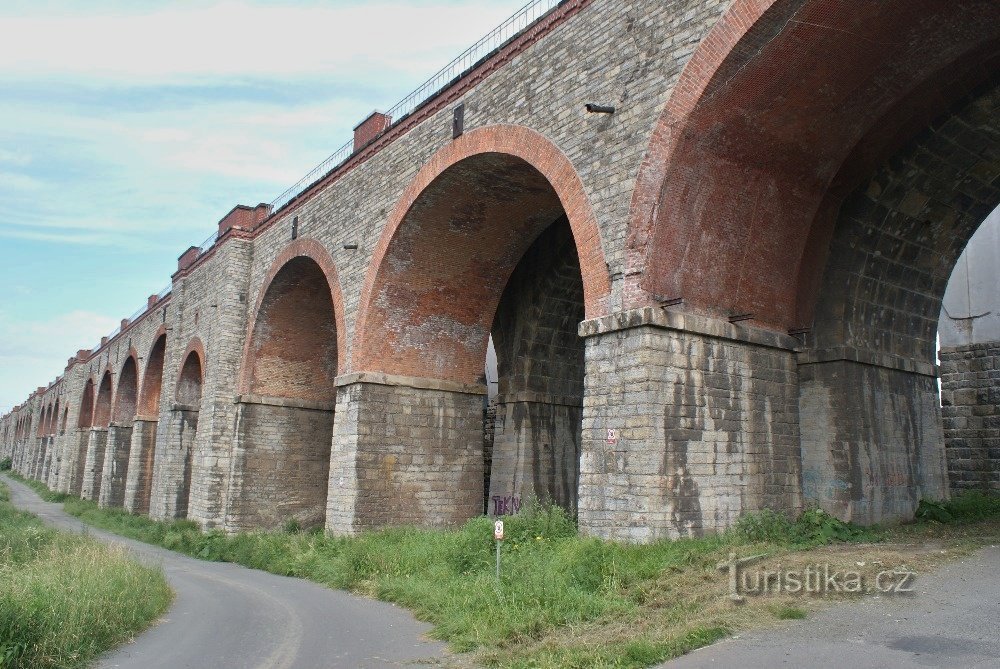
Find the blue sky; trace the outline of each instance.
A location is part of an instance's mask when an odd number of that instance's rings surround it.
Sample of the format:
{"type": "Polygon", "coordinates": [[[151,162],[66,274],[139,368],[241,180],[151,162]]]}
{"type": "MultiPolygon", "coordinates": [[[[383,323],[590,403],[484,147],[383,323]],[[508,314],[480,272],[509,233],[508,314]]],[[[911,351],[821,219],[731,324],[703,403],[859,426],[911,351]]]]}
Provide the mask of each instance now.
{"type": "Polygon", "coordinates": [[[89,348],[168,283],[178,255],[190,245],[200,243],[234,204],[270,201],[350,138],[352,128],[374,108],[386,109],[521,6],[526,0],[444,0],[344,2],[155,2],[4,0],[0,11],[0,227],[0,414],[20,402],[36,387],[55,379],[78,348],[89,348]]]}

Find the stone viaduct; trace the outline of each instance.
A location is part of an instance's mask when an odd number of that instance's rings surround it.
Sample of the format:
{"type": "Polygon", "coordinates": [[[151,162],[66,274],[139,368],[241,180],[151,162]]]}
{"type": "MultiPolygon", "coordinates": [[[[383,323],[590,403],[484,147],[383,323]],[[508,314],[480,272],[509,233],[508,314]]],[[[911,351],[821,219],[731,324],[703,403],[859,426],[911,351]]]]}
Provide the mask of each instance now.
{"type": "MultiPolygon", "coordinates": [[[[767,507],[792,512],[814,503],[845,519],[863,523],[910,519],[920,498],[943,499],[956,487],[998,488],[998,423],[989,423],[976,460],[963,444],[945,446],[934,343],[945,285],[970,236],[1000,201],[1000,3],[989,0],[564,0],[452,79],[402,118],[374,114],[358,126],[349,155],[284,203],[235,208],[220,221],[215,242],[181,254],[171,287],[96,349],[78,351],[59,380],[39,389],[0,423],[3,452],[18,471],[58,489],[160,519],[189,517],[207,529],[273,528],[292,520],[342,535],[390,524],[449,526],[484,512],[507,514],[532,495],[570,508],[586,534],[637,542],[724,529],[743,513],[767,507]],[[484,448],[484,360],[491,335],[500,361],[496,421],[484,448]]],[[[1000,346],[976,358],[980,391],[961,394],[975,416],[996,415],[1000,346]]]]}

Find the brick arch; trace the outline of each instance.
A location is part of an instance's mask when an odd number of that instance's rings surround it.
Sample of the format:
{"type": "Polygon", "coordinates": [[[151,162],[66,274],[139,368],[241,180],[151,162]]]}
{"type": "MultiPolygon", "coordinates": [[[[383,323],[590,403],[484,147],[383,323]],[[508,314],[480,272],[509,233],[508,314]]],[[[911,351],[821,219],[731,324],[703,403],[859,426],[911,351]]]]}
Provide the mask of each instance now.
{"type": "Polygon", "coordinates": [[[131,421],[135,416],[138,397],[138,355],[134,347],[130,347],[128,355],[118,372],[118,382],[112,412],[112,422],[131,421]]]}
{"type": "Polygon", "coordinates": [[[94,409],[94,425],[99,428],[107,428],[110,423],[112,411],[114,390],[113,377],[113,373],[109,365],[105,370],[101,376],[101,380],[98,386],[94,409]]]}
{"type": "Polygon", "coordinates": [[[309,259],[316,265],[322,274],[332,302],[333,320],[332,325],[335,331],[335,363],[337,371],[345,369],[347,353],[343,298],[339,279],[335,264],[329,253],[321,243],[313,239],[303,238],[292,242],[283,249],[272,262],[258,292],[251,318],[248,321],[238,387],[241,394],[255,392],[253,385],[256,358],[253,352],[255,332],[259,324],[262,307],[277,277],[296,259],[309,259]]]}
{"type": "Polygon", "coordinates": [[[44,436],[48,434],[47,430],[48,424],[51,414],[51,407],[47,405],[42,408],[36,431],[36,436],[44,436]]]}
{"type": "Polygon", "coordinates": [[[164,367],[165,363],[167,338],[165,325],[161,325],[152,338],[153,342],[145,358],[146,362],[139,391],[139,400],[137,406],[137,415],[149,419],[156,419],[159,413],[164,367]]]}
{"type": "Polygon", "coordinates": [[[78,417],[78,428],[92,428],[93,422],[95,391],[95,386],[93,378],[87,378],[81,398],[81,405],[78,417]]]}
{"type": "Polygon", "coordinates": [[[994,59],[995,80],[974,90],[875,167],[840,177],[849,191],[824,212],[822,238],[830,259],[822,273],[817,272],[800,294],[800,309],[812,318],[808,343],[819,350],[845,346],[901,357],[929,365],[936,363],[936,335],[944,292],[955,265],[973,234],[1000,202],[1000,57],[994,59]],[[979,154],[974,162],[968,162],[973,150],[979,154]]]}
{"type": "Polygon", "coordinates": [[[631,205],[625,295],[630,307],[661,299],[683,298],[688,310],[716,315],[751,313],[756,324],[777,329],[807,326],[811,320],[812,301],[800,299],[804,291],[814,294],[825,265],[831,217],[823,212],[837,209],[849,191],[836,182],[850,160],[872,149],[865,140],[897,134],[900,122],[913,134],[912,116],[931,118],[945,111],[955,78],[984,80],[990,70],[981,64],[996,52],[1000,21],[1000,5],[984,0],[950,3],[922,0],[857,3],[840,0],[736,0],[691,58],[668,101],[652,135],[631,205]],[[911,94],[920,89],[926,97],[919,101],[911,94]]]}
{"type": "Polygon", "coordinates": [[[203,344],[199,338],[195,337],[188,344],[181,358],[181,366],[175,386],[174,399],[179,404],[197,407],[200,403],[205,376],[206,362],[206,357],[203,344]]]}
{"type": "Polygon", "coordinates": [[[448,378],[463,382],[479,382],[490,322],[504,285],[522,254],[542,230],[563,214],[568,219],[580,261],[587,318],[606,313],[611,288],[598,225],[579,177],[564,154],[544,136],[525,127],[500,125],[472,130],[442,148],[423,166],[395,206],[373,254],[363,288],[352,354],[352,370],[448,378]],[[413,240],[407,223],[421,210],[443,205],[435,189],[448,188],[454,197],[463,192],[472,196],[462,204],[464,211],[439,212],[439,216],[458,216],[454,224],[467,229],[449,233],[439,246],[423,247],[418,255],[429,273],[441,270],[436,282],[438,294],[431,287],[422,294],[428,317],[440,320],[438,331],[454,326],[465,334],[437,336],[436,345],[453,346],[452,351],[440,351],[440,361],[420,354],[420,341],[398,356],[387,348],[387,342],[422,336],[396,315],[385,314],[386,291],[407,291],[410,287],[392,279],[393,268],[401,260],[392,257],[393,250],[406,256],[413,240]],[[485,236],[491,230],[481,225],[492,214],[484,209],[494,180],[503,194],[521,197],[523,221],[500,228],[500,238],[485,236]],[[486,282],[491,284],[491,294],[477,294],[476,289],[485,279],[474,275],[475,267],[462,269],[450,261],[465,253],[460,260],[470,265],[475,241],[468,238],[477,232],[485,235],[478,240],[498,261],[486,282]],[[531,222],[533,206],[545,209],[550,220],[531,222]],[[482,180],[465,188],[458,183],[465,177],[482,180]],[[410,332],[394,331],[388,324],[389,319],[410,332]],[[445,364],[446,356],[458,362],[445,364]]]}

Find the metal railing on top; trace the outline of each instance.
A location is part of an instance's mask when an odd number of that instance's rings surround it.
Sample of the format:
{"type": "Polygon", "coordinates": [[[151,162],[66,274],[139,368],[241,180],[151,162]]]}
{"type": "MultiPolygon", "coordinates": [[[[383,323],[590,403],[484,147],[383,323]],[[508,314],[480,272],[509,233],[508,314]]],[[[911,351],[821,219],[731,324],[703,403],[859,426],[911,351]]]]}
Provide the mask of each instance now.
{"type": "MultiPolygon", "coordinates": [[[[490,55],[566,0],[532,0],[492,31],[474,44],[388,110],[386,114],[394,126],[454,81],[473,68],[484,58],[490,55]]],[[[350,158],[354,152],[353,140],[346,143],[270,203],[272,214],[282,208],[312,184],[350,158]]],[[[199,254],[203,254],[212,248],[219,236],[217,230],[199,245],[199,254]]],[[[128,318],[131,324],[148,310],[145,305],[128,318]]],[[[170,293],[172,285],[167,285],[158,295],[158,302],[170,293]]],[[[120,326],[106,337],[110,341],[122,331],[120,326]]],[[[99,344],[90,351],[95,354],[101,348],[99,344]]]]}
{"type": "MultiPolygon", "coordinates": [[[[481,60],[505,44],[565,0],[532,0],[490,33],[470,47],[386,112],[393,125],[401,121],[457,78],[472,68],[481,60]]],[[[271,202],[272,212],[276,212],[315,182],[347,160],[354,152],[353,140],[344,144],[326,159],[271,202]]]]}
{"type": "Polygon", "coordinates": [[[215,231],[199,245],[199,255],[207,252],[214,244],[217,240],[219,236],[218,231],[215,231]]]}

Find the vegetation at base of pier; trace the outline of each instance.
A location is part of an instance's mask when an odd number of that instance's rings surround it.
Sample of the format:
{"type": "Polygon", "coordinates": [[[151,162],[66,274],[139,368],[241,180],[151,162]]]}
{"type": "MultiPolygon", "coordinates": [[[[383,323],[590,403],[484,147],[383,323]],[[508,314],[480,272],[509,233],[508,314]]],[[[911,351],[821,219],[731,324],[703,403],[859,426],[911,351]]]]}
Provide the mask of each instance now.
{"type": "Polygon", "coordinates": [[[803,617],[831,597],[859,595],[846,593],[751,595],[740,606],[731,602],[727,572],[718,566],[732,556],[761,556],[760,569],[803,568],[821,563],[858,570],[871,580],[878,570],[904,565],[921,573],[940,562],[965,553],[1000,536],[1000,508],[956,498],[947,508],[995,509],[976,520],[966,512],[967,522],[921,522],[899,527],[863,528],[844,523],[815,508],[794,519],[769,511],[747,515],[726,534],[631,546],[579,536],[574,521],[559,509],[527,504],[520,514],[507,518],[500,579],[496,579],[492,519],[478,517],[453,530],[385,529],[351,537],[332,537],[289,524],[281,531],[227,535],[217,531],[203,532],[191,521],[158,522],[118,510],[99,509],[91,502],[69,497],[64,508],[92,525],[204,559],[234,562],[284,575],[295,576],[404,605],[434,626],[432,636],[447,641],[454,651],[474,653],[455,660],[461,665],[467,658],[490,667],[643,667],[674,657],[744,629],[803,617]]]}
{"type": "Polygon", "coordinates": [[[960,523],[973,522],[993,517],[1000,515],[1000,496],[994,496],[975,491],[971,491],[942,502],[921,500],[916,513],[917,518],[924,521],[944,523],[960,523]]]}
{"type": "Polygon", "coordinates": [[[131,560],[122,549],[106,546],[90,538],[45,527],[35,516],[15,509],[10,503],[8,489],[0,483],[0,669],[86,667],[100,654],[128,640],[147,627],[166,610],[172,595],[161,572],[131,560]]]}
{"type": "Polygon", "coordinates": [[[0,460],[0,471],[8,471],[12,469],[12,459],[8,457],[0,460]]]}

